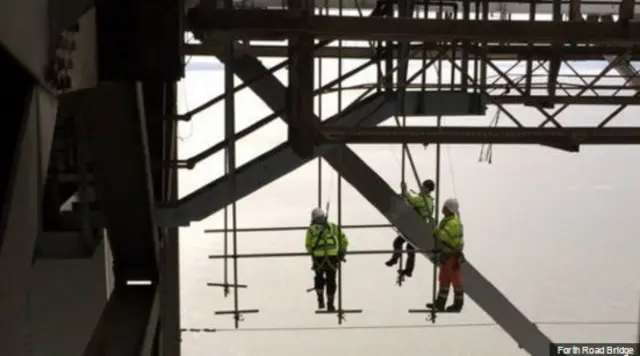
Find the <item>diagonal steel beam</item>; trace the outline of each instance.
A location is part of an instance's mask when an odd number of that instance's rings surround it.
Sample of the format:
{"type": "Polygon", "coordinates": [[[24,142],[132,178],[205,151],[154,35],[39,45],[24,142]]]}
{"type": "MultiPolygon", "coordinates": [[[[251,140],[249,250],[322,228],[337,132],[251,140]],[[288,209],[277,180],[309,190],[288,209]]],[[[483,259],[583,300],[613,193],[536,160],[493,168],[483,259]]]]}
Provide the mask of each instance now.
{"type": "MultiPolygon", "coordinates": [[[[345,149],[332,150],[322,157],[335,169],[364,197],[373,205],[417,248],[421,250],[432,250],[435,246],[431,235],[432,227],[422,221],[414,211],[389,187],[387,183],[356,154],[345,146],[341,146],[345,149]]],[[[535,324],[531,322],[492,284],[468,261],[462,267],[465,280],[465,290],[469,297],[473,300],[488,314],[524,349],[531,355],[540,356],[548,356],[548,348],[551,340],[540,331],[535,324]]],[[[423,254],[431,260],[431,255],[423,254]]]]}
{"type": "MultiPolygon", "coordinates": [[[[226,174],[176,202],[162,207],[157,212],[158,222],[164,226],[187,226],[192,221],[199,221],[222,209],[233,201],[233,197],[229,193],[229,180],[226,174]]],[[[311,159],[301,159],[286,142],[278,146],[237,169],[236,174],[236,195],[239,200],[307,163],[311,159]]],[[[363,125],[374,126],[394,115],[395,104],[391,102],[386,102],[383,94],[376,94],[364,100],[350,109],[327,121],[327,123],[354,125],[364,117],[363,125]]],[[[417,94],[406,98],[408,111],[417,110],[419,100],[417,94]]],[[[337,147],[333,144],[328,144],[316,147],[316,154],[322,154],[337,147]]]]}
{"type": "MultiPolygon", "coordinates": [[[[335,148],[323,154],[323,158],[335,169],[374,206],[389,219],[412,244],[419,248],[430,249],[434,248],[432,239],[428,238],[433,228],[424,223],[412,209],[407,206],[378,174],[345,145],[335,145],[335,148]]],[[[532,355],[539,356],[546,356],[551,341],[510,302],[503,294],[473,267],[469,262],[464,267],[467,294],[501,326],[519,345],[532,355]]],[[[250,87],[273,111],[284,106],[286,89],[272,74],[250,87]]],[[[243,80],[255,77],[256,73],[268,70],[257,59],[244,56],[240,63],[235,63],[236,74],[243,80]]]]}

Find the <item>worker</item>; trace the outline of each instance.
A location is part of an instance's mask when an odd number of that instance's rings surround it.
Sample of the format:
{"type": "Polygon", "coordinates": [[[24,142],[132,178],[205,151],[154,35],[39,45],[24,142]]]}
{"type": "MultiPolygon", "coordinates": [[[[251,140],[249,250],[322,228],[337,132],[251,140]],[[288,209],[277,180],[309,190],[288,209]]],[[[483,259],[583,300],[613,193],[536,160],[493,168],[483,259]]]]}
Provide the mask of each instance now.
{"type": "MultiPolygon", "coordinates": [[[[422,183],[421,192],[415,195],[407,191],[406,183],[402,182],[401,187],[402,195],[412,208],[418,213],[421,218],[430,223],[433,221],[434,202],[431,194],[435,188],[435,182],[429,178],[422,183]]],[[[415,264],[415,248],[408,242],[406,243],[407,255],[407,261],[404,269],[399,270],[401,276],[411,277],[415,264]]],[[[402,235],[398,235],[393,242],[393,250],[398,251],[402,250],[405,239],[402,235]]],[[[385,264],[390,267],[395,265],[399,261],[401,254],[398,252],[394,252],[391,258],[385,264]]]]}
{"type": "Polygon", "coordinates": [[[336,275],[337,270],[340,266],[341,262],[346,262],[345,257],[348,246],[348,239],[336,224],[328,222],[325,212],[319,208],[314,208],[311,214],[311,223],[306,233],[306,251],[312,256],[312,268],[315,272],[314,283],[314,288],[317,294],[318,309],[325,309],[324,291],[326,286],[327,308],[328,311],[335,311],[334,298],[337,290],[336,275]]]}
{"type": "Polygon", "coordinates": [[[439,311],[458,312],[463,308],[464,296],[463,284],[460,264],[464,262],[463,247],[464,249],[463,226],[459,216],[459,202],[455,199],[448,199],[444,202],[442,210],[443,218],[433,232],[433,236],[439,243],[440,257],[438,261],[440,265],[439,278],[439,289],[435,303],[427,303],[427,308],[439,311]],[[453,286],[454,292],[454,299],[453,304],[445,308],[451,284],[453,286]]]}

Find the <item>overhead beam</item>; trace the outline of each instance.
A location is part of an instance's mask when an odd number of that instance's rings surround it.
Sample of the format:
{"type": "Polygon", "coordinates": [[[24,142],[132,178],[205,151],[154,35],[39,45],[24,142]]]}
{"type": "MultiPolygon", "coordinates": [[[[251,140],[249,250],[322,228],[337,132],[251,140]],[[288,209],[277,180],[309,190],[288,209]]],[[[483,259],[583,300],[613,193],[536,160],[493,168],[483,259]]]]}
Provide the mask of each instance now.
{"type": "MultiPolygon", "coordinates": [[[[468,50],[473,53],[486,53],[487,58],[494,61],[499,61],[503,60],[510,61],[529,58],[536,60],[548,60],[554,53],[554,48],[548,45],[536,45],[531,47],[520,45],[503,45],[493,44],[478,50],[472,47],[468,50]]],[[[620,55],[626,53],[630,48],[622,46],[598,46],[563,46],[558,48],[558,54],[561,59],[571,61],[602,60],[602,55],[620,55]]],[[[325,46],[314,50],[314,57],[319,58],[368,59],[372,57],[372,51],[370,47],[344,46],[341,50],[336,46],[325,46]]],[[[286,58],[288,53],[285,45],[237,45],[235,52],[258,57],[271,57],[286,58]]],[[[221,56],[224,50],[220,44],[214,41],[207,40],[200,44],[188,43],[184,45],[185,54],[199,56],[221,56]]],[[[437,44],[428,44],[422,45],[410,45],[411,59],[422,60],[422,53],[419,49],[426,49],[427,58],[432,58],[438,54],[437,44]]],[[[630,51],[630,59],[640,59],[640,49],[630,51]]],[[[463,58],[461,48],[456,48],[454,55],[457,61],[463,58]]],[[[400,55],[396,47],[392,51],[394,57],[400,55]]],[[[452,54],[447,54],[451,58],[452,54]]]]}
{"type": "Polygon", "coordinates": [[[319,39],[376,40],[451,41],[467,40],[472,41],[502,41],[514,43],[564,43],[568,42],[591,44],[633,45],[640,42],[640,23],[631,23],[623,25],[618,23],[552,22],[504,21],[490,21],[484,20],[476,21],[423,19],[405,18],[317,16],[305,18],[289,11],[273,10],[219,10],[202,8],[189,13],[189,30],[205,31],[216,36],[228,36],[246,38],[258,37],[284,38],[285,34],[293,32],[304,31],[319,39]]]}
{"type": "MultiPolygon", "coordinates": [[[[424,223],[412,209],[407,206],[397,194],[386,183],[382,178],[345,145],[336,145],[336,148],[323,154],[323,158],[360,192],[369,201],[409,238],[412,243],[420,248],[433,249],[433,241],[423,237],[431,235],[432,228],[424,223]]],[[[508,333],[514,338],[519,345],[533,355],[538,356],[547,355],[550,340],[532,323],[498,290],[469,263],[464,266],[467,286],[466,291],[473,300],[483,309],[508,333]]],[[[249,87],[273,110],[277,110],[285,104],[285,88],[272,74],[265,76],[262,81],[255,82],[249,87]]],[[[245,82],[255,77],[256,72],[263,73],[267,70],[256,58],[249,60],[242,66],[236,65],[237,75],[245,82]]],[[[319,121],[319,117],[314,120],[319,121]]]]}
{"type": "Polygon", "coordinates": [[[96,88],[69,94],[80,109],[78,114],[83,119],[93,160],[97,192],[108,231],[108,236],[114,259],[114,272],[117,284],[123,284],[130,280],[146,280],[154,282],[158,281],[157,252],[157,229],[153,214],[155,207],[147,142],[146,118],[144,115],[142,90],[139,84],[111,82],[102,84],[96,88]]]}
{"type": "Polygon", "coordinates": [[[378,127],[356,128],[346,126],[338,127],[332,127],[324,126],[319,135],[324,142],[347,143],[387,144],[396,143],[418,143],[471,144],[487,143],[502,144],[543,144],[547,145],[574,144],[640,144],[640,126],[634,127],[569,127],[565,128],[547,127],[532,127],[528,128],[520,127],[443,127],[439,128],[431,126],[423,127],[414,126],[408,127],[378,127]]]}
{"type": "MultiPolygon", "coordinates": [[[[322,7],[328,6],[331,8],[336,9],[341,6],[348,11],[356,12],[357,8],[366,9],[375,8],[379,0],[315,0],[315,7],[322,7]]],[[[531,10],[530,1],[526,0],[508,0],[510,1],[488,2],[489,12],[496,12],[501,11],[512,14],[529,14],[531,10]]],[[[587,14],[617,14],[619,1],[612,0],[594,1],[583,1],[581,8],[582,13],[587,14]]],[[[537,0],[535,10],[535,14],[551,14],[553,10],[552,0],[537,0]]],[[[283,0],[254,0],[254,2],[266,7],[275,8],[281,8],[283,4],[283,0]]],[[[562,0],[561,13],[568,16],[571,12],[571,0],[562,0]]],[[[475,14],[476,8],[476,2],[470,2],[469,7],[471,12],[475,14]]],[[[451,1],[450,3],[458,4],[458,8],[462,8],[463,1],[451,1]]],[[[640,14],[640,5],[636,5],[635,10],[635,14],[640,14]]],[[[478,10],[482,11],[482,4],[478,10]]]]}
{"type": "MultiPolygon", "coordinates": [[[[636,95],[632,96],[571,96],[564,95],[562,96],[534,95],[530,96],[510,95],[492,96],[490,102],[498,104],[510,105],[517,104],[523,104],[531,106],[545,104],[563,104],[586,105],[596,105],[600,106],[607,105],[640,105],[640,96],[636,95]]],[[[634,87],[626,89],[621,79],[621,82],[618,88],[631,91],[634,87]]],[[[571,88],[566,90],[579,90],[571,88]]],[[[640,85],[635,87],[640,89],[640,85]]]]}

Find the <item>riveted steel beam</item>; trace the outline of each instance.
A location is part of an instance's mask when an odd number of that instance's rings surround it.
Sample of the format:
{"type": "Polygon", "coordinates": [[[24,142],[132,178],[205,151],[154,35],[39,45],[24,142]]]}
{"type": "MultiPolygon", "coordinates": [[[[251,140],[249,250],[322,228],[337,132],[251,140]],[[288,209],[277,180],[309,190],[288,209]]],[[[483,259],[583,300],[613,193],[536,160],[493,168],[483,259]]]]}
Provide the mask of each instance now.
{"type": "Polygon", "coordinates": [[[486,20],[478,21],[422,19],[408,18],[316,16],[303,17],[293,12],[281,10],[219,10],[203,8],[189,13],[189,30],[206,31],[209,35],[239,37],[249,39],[255,37],[261,38],[284,39],[288,34],[303,31],[321,39],[370,40],[457,41],[463,40],[476,41],[503,41],[513,43],[564,43],[568,42],[589,44],[634,45],[640,42],[640,23],[629,23],[624,25],[616,23],[564,22],[492,21],[486,20]]]}
{"type": "Polygon", "coordinates": [[[431,126],[425,127],[379,127],[355,128],[345,126],[341,127],[323,127],[320,133],[321,140],[325,142],[344,143],[365,143],[369,144],[414,143],[474,144],[483,143],[506,144],[539,144],[550,145],[573,144],[640,144],[640,127],[569,127],[565,128],[547,127],[445,127],[439,128],[431,126]]]}
{"type": "MultiPolygon", "coordinates": [[[[625,46],[607,46],[603,45],[587,46],[563,46],[556,48],[546,45],[537,45],[530,47],[516,44],[510,45],[490,44],[485,48],[469,48],[470,53],[485,53],[488,59],[495,61],[512,61],[530,58],[537,60],[548,60],[556,51],[562,60],[576,61],[601,60],[603,55],[619,55],[627,52],[629,48],[625,46]]],[[[327,46],[316,49],[314,53],[315,57],[329,58],[360,59],[367,59],[373,57],[370,47],[354,47],[345,45],[340,51],[337,46],[327,46]]],[[[287,57],[287,47],[280,45],[238,45],[235,52],[258,57],[276,57],[283,58],[287,57]]],[[[200,44],[189,43],[184,45],[185,54],[200,56],[216,56],[222,54],[223,49],[220,43],[207,40],[200,44]]],[[[427,58],[434,58],[438,53],[438,44],[410,45],[411,59],[422,60],[422,54],[420,50],[425,49],[427,58]]],[[[629,56],[633,60],[640,59],[640,47],[629,52],[629,56]]],[[[449,58],[455,55],[456,60],[463,59],[462,50],[458,48],[454,54],[448,54],[449,58]]],[[[399,53],[396,45],[392,52],[394,57],[398,57],[399,53]]]]}

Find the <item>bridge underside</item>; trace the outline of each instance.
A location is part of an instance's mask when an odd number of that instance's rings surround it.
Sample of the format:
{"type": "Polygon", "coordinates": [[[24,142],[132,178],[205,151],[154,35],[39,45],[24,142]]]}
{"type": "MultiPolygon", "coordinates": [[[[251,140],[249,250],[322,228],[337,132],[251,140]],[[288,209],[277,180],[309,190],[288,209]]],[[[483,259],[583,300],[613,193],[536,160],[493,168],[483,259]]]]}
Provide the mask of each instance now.
{"type": "MultiPolygon", "coordinates": [[[[322,157],[391,222],[416,248],[432,250],[431,230],[346,143],[515,143],[544,145],[576,153],[583,144],[640,144],[640,127],[608,127],[609,122],[626,107],[640,104],[640,82],[631,63],[639,57],[640,28],[633,21],[634,3],[582,4],[578,1],[533,6],[536,12],[550,14],[552,22],[508,22],[511,14],[528,12],[529,4],[495,2],[475,9],[475,3],[459,2],[439,13],[426,14],[423,1],[352,1],[351,10],[358,5],[367,18],[341,17],[325,9],[308,10],[301,1],[289,1],[295,8],[281,7],[281,1],[253,2],[279,9],[223,9],[209,1],[197,6],[177,1],[11,1],[0,4],[0,76],[13,84],[10,94],[0,97],[5,119],[0,135],[5,145],[0,183],[0,319],[14,321],[10,328],[0,327],[0,349],[16,355],[27,355],[32,342],[41,353],[97,355],[180,355],[180,338],[177,228],[204,219],[314,159],[322,157]],[[176,81],[183,76],[184,54],[217,56],[226,67],[226,93],[212,102],[232,102],[236,89],[230,79],[234,73],[275,113],[242,131],[228,129],[227,140],[187,160],[176,159],[176,127],[179,120],[197,120],[196,113],[177,114],[176,81]],[[400,116],[484,116],[492,104],[510,120],[510,128],[476,127],[415,128],[375,127],[382,121],[400,116]],[[289,140],[240,167],[234,167],[234,142],[280,118],[289,125],[289,140]],[[331,118],[317,116],[313,107],[315,94],[345,89],[346,80],[370,67],[377,67],[378,81],[355,86],[368,93],[331,118]],[[177,172],[223,151],[229,156],[228,173],[180,200],[177,196],[177,172]],[[614,112],[592,127],[563,128],[558,115],[570,104],[613,106],[614,112]],[[314,84],[315,60],[320,57],[362,59],[363,65],[320,87],[314,84]],[[571,87],[562,83],[560,69],[571,70],[570,61],[606,60],[606,68],[590,78],[573,75],[571,87]],[[511,104],[533,107],[547,118],[541,124],[527,128],[508,110],[511,104]],[[289,67],[289,87],[284,86],[258,57],[283,57],[289,67]],[[421,72],[432,66],[447,66],[453,80],[437,83],[421,81],[421,72]],[[526,71],[519,79],[498,64],[502,61],[518,62],[526,71]],[[336,46],[336,38],[370,40],[362,46],[336,46]],[[74,330],[72,337],[51,337],[50,324],[62,330],[74,330]],[[190,31],[199,42],[182,46],[184,29],[190,31]],[[543,82],[535,82],[535,68],[545,68],[543,82]],[[76,308],[77,316],[54,312],[76,308]],[[256,44],[262,39],[288,41],[256,44]],[[601,82],[614,76],[617,84],[601,82]],[[499,79],[487,80],[490,70],[499,79]],[[416,62],[423,69],[411,73],[416,62]],[[184,8],[190,9],[183,25],[184,8]],[[607,95],[590,95],[606,89],[607,95]]],[[[546,356],[550,340],[474,267],[471,262],[464,265],[467,293],[529,354],[546,356]]],[[[226,126],[233,128],[234,105],[225,105],[226,126]]]]}

